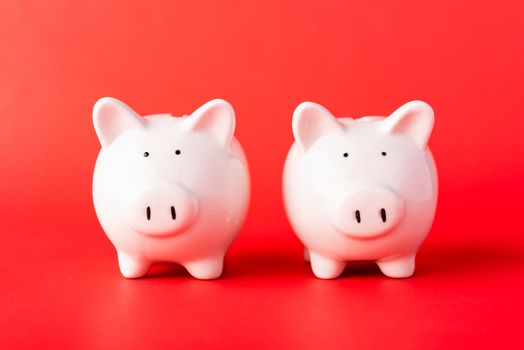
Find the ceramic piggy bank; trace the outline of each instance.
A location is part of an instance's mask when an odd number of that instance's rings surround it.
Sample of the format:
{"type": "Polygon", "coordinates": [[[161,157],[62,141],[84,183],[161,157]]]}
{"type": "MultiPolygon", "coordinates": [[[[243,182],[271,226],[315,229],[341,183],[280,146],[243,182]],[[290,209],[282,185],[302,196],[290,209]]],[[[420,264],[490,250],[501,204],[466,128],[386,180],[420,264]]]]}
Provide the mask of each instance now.
{"type": "Polygon", "coordinates": [[[153,262],[174,262],[183,265],[192,276],[201,279],[212,279],[220,276],[223,268],[224,255],[240,229],[247,211],[250,189],[250,183],[246,158],[238,141],[233,137],[235,126],[235,114],[230,104],[223,100],[214,100],[207,103],[188,116],[176,117],[164,114],[141,117],[124,103],[112,98],[102,98],[95,104],[93,114],[94,126],[102,147],[96,163],[93,178],[93,197],[95,209],[101,225],[116,249],[121,273],[130,279],[144,276],[153,262]]]}
{"type": "Polygon", "coordinates": [[[414,270],[416,253],[431,227],[435,212],[437,197],[437,175],[434,160],[427,146],[434,122],[434,116],[431,107],[424,102],[412,101],[401,107],[388,117],[365,117],[357,119],[345,118],[336,119],[330,112],[318,104],[306,102],[298,106],[293,115],[293,132],[296,141],[290,150],[285,165],[283,179],[283,192],[286,210],[293,229],[305,246],[305,258],[310,260],[313,272],[318,278],[329,279],[338,277],[343,271],[348,261],[363,260],[375,261],[386,276],[399,278],[412,276],[414,270]]]}

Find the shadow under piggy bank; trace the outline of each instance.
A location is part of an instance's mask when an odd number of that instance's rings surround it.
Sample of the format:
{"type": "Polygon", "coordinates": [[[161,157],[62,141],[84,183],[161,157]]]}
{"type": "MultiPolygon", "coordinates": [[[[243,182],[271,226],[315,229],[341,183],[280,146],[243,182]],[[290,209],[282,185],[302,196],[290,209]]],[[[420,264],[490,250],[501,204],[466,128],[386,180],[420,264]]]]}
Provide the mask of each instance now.
{"type": "MultiPolygon", "coordinates": [[[[417,256],[415,273],[411,278],[448,275],[470,275],[480,273],[493,272],[497,270],[505,271],[513,267],[524,264],[524,254],[516,249],[493,245],[486,242],[466,243],[450,245],[432,246],[423,247],[417,256]]],[[[226,256],[223,273],[219,279],[252,278],[268,278],[283,277],[290,278],[313,277],[310,264],[303,260],[301,248],[278,247],[274,248],[265,247],[261,249],[254,249],[248,248],[234,251],[226,256]]],[[[373,261],[350,261],[340,278],[374,278],[378,276],[386,278],[373,261]]],[[[143,279],[172,277],[193,278],[182,265],[174,263],[154,263],[143,279]]]]}

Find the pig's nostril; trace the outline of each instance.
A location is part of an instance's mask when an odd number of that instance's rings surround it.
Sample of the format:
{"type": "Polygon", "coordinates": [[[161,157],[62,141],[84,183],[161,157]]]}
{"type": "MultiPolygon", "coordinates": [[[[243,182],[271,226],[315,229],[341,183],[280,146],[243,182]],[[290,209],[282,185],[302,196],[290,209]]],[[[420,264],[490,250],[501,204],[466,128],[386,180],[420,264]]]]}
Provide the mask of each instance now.
{"type": "Polygon", "coordinates": [[[360,223],[361,221],[360,211],[358,210],[355,211],[355,216],[357,223],[360,223]]]}
{"type": "Polygon", "coordinates": [[[151,218],[151,210],[149,206],[148,206],[146,210],[147,221],[148,220],[152,219],[151,218]]]}
{"type": "Polygon", "coordinates": [[[380,211],[380,214],[383,222],[385,223],[387,218],[386,217],[386,211],[383,207],[380,211]]]}
{"type": "Polygon", "coordinates": [[[174,206],[171,206],[171,215],[173,220],[177,219],[176,218],[176,212],[174,206]]]}

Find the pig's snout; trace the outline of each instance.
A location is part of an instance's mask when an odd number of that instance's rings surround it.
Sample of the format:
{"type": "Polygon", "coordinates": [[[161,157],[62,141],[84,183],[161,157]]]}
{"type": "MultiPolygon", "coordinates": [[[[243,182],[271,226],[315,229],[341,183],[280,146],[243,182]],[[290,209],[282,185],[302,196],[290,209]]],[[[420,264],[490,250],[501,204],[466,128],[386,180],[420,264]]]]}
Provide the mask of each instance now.
{"type": "Polygon", "coordinates": [[[181,187],[173,186],[158,187],[145,189],[136,193],[128,198],[124,209],[126,218],[130,226],[136,231],[149,236],[167,236],[179,233],[191,225],[195,219],[198,211],[197,201],[193,195],[181,187]]]}
{"type": "Polygon", "coordinates": [[[375,185],[364,185],[355,190],[347,192],[336,200],[330,209],[330,215],[332,223],[337,230],[351,237],[364,239],[379,236],[386,233],[398,224],[403,214],[404,208],[403,200],[395,193],[383,187],[379,187],[375,185]]]}

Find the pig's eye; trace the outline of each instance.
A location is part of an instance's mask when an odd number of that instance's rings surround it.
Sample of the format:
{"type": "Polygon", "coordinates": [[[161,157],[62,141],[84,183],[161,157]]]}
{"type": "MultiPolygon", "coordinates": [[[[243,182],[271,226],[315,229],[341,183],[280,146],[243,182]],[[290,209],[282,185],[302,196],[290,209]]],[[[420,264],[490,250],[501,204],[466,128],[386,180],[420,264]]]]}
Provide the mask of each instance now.
{"type": "Polygon", "coordinates": [[[180,155],[181,153],[181,151],[177,149],[175,152],[176,155],[180,155]]]}
{"type": "Polygon", "coordinates": [[[345,158],[349,156],[349,154],[348,153],[344,153],[343,156],[344,158],[345,156],[345,158]]]}
{"type": "Polygon", "coordinates": [[[386,156],[388,154],[384,151],[382,152],[381,153],[382,156],[386,156]]]}
{"type": "Polygon", "coordinates": [[[148,157],[149,156],[149,152],[144,152],[144,155],[143,153],[144,157],[148,157]]]}

